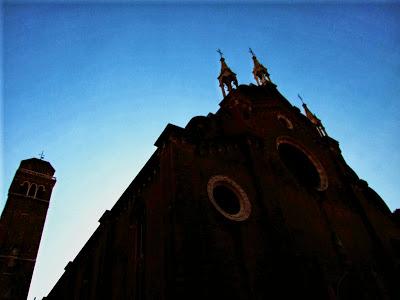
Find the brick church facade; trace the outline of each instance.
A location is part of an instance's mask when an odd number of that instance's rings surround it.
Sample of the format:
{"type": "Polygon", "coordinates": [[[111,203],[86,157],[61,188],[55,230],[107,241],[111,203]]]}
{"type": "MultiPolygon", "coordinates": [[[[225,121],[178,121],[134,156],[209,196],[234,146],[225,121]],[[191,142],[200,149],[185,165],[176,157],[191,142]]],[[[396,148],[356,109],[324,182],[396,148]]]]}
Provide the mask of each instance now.
{"type": "Polygon", "coordinates": [[[305,115],[281,95],[271,80],[267,70],[252,53],[254,68],[253,72],[257,85],[238,85],[235,74],[227,65],[221,53],[221,73],[218,78],[224,97],[217,112],[192,118],[185,128],[168,124],[155,143],[157,149],[111,210],[105,212],[99,221],[100,225],[74,260],[65,266],[65,272],[45,299],[135,299],[139,300],[188,299],[399,299],[400,225],[398,213],[392,213],[378,194],[347,165],[343,158],[337,141],[328,136],[320,120],[303,104],[305,115]]]}

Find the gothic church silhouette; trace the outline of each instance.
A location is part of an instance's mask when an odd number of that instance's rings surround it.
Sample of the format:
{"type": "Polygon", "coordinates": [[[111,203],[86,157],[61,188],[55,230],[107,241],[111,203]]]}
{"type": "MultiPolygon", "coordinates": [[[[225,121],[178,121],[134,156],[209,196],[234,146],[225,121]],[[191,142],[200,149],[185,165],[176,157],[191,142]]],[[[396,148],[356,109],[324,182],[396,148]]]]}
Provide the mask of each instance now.
{"type": "Polygon", "coordinates": [[[99,221],[100,225],[74,260],[66,265],[64,273],[45,299],[133,299],[137,300],[198,299],[399,299],[400,225],[398,211],[392,213],[377,193],[355,174],[342,157],[338,142],[328,135],[321,121],[303,104],[305,115],[281,95],[266,69],[251,50],[254,67],[253,72],[256,84],[239,85],[235,74],[228,66],[220,51],[221,72],[218,79],[224,97],[217,112],[192,118],[184,129],[169,123],[155,143],[157,149],[111,210],[105,212],[99,221]]]}

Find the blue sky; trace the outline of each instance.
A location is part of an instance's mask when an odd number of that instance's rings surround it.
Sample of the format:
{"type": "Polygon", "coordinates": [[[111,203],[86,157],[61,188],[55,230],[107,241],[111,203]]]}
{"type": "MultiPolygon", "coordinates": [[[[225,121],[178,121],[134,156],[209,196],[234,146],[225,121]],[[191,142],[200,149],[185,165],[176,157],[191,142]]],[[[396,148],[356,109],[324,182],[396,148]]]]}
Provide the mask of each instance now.
{"type": "Polygon", "coordinates": [[[5,4],[2,9],[3,17],[3,94],[3,162],[0,207],[4,206],[8,187],[21,160],[34,156],[44,150],[47,159],[55,168],[58,181],[54,190],[32,283],[29,299],[46,295],[63,272],[63,268],[77,253],[97,226],[97,221],[105,209],[110,209],[155,149],[152,145],[168,122],[184,127],[193,116],[215,112],[222,97],[218,86],[219,58],[215,50],[221,48],[230,67],[237,73],[240,84],[252,83],[252,62],[247,47],[252,47],[261,62],[268,67],[272,80],[291,103],[300,106],[297,94],[301,94],[311,109],[323,122],[330,136],[339,141],[344,157],[350,166],[380,194],[392,210],[400,206],[399,171],[400,79],[400,4],[345,4],[205,4],[115,4],[92,1],[73,4],[40,3],[22,4],[5,4]]]}

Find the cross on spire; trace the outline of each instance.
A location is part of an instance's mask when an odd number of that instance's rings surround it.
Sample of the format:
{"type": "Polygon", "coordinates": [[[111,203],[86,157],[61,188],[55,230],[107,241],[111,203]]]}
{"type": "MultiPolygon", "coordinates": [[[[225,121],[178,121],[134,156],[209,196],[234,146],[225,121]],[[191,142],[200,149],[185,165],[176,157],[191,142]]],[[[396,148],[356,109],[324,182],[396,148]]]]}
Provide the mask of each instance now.
{"type": "Polygon", "coordinates": [[[305,104],[302,97],[298,94],[299,95],[297,95],[300,100],[301,100],[302,104],[305,104]]]}
{"type": "Polygon", "coordinates": [[[253,56],[255,56],[255,53],[251,50],[253,49],[249,48],[249,53],[253,56]]]}
{"type": "Polygon", "coordinates": [[[39,157],[42,161],[44,158],[44,151],[43,151],[39,154],[39,157]]]}
{"type": "Polygon", "coordinates": [[[218,48],[216,51],[220,54],[220,58],[223,58],[223,54],[221,50],[218,48]]]}

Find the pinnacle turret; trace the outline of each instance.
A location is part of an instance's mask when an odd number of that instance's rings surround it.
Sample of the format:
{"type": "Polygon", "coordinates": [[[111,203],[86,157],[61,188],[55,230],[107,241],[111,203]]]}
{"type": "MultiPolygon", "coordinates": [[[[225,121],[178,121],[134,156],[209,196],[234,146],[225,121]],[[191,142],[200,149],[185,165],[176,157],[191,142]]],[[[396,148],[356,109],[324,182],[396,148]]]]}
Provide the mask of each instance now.
{"type": "Polygon", "coordinates": [[[304,101],[300,95],[298,95],[298,96],[302,103],[302,106],[305,112],[306,116],[315,126],[318,132],[322,137],[327,136],[326,130],[325,129],[321,121],[315,114],[311,112],[304,101]]]}
{"type": "Polygon", "coordinates": [[[254,77],[257,83],[257,85],[264,85],[268,83],[266,82],[272,82],[270,78],[270,74],[268,73],[267,68],[262,65],[258,60],[251,48],[249,48],[249,52],[251,53],[254,65],[253,72],[254,77]]]}
{"type": "Polygon", "coordinates": [[[217,51],[220,55],[221,68],[220,75],[218,76],[219,84],[220,88],[221,86],[222,93],[224,97],[226,96],[226,92],[225,87],[227,88],[228,92],[231,92],[233,88],[232,83],[237,87],[238,87],[238,83],[236,75],[228,66],[225,61],[223,54],[219,48],[217,51]]]}

